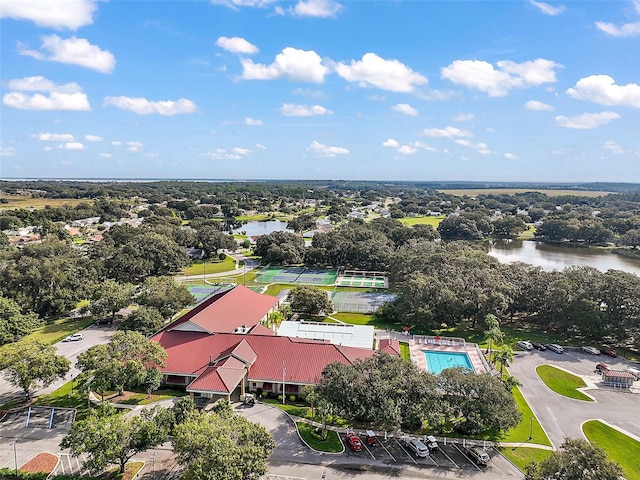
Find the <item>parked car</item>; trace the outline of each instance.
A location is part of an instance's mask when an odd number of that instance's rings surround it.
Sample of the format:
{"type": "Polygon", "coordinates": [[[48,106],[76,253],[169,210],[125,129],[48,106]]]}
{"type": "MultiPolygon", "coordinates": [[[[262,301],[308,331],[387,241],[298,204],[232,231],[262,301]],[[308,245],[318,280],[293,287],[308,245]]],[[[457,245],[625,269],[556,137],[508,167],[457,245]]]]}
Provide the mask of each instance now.
{"type": "Polygon", "coordinates": [[[406,443],[407,447],[418,457],[425,457],[429,456],[429,451],[427,446],[423,442],[418,439],[411,438],[407,438],[406,443]]]}
{"type": "Polygon", "coordinates": [[[611,370],[611,368],[610,366],[606,364],[601,362],[596,365],[595,370],[597,373],[601,374],[603,373],[611,370]]]}
{"type": "Polygon", "coordinates": [[[539,342],[531,342],[531,343],[533,347],[534,348],[540,351],[544,351],[546,350],[546,346],[543,344],[539,342]]]}
{"type": "Polygon", "coordinates": [[[546,344],[546,348],[549,350],[559,354],[561,354],[564,352],[564,348],[561,346],[557,344],[546,344]]]}
{"type": "Polygon", "coordinates": [[[613,349],[607,348],[605,348],[601,350],[602,353],[613,358],[617,358],[618,355],[617,354],[613,349]]]}
{"type": "Polygon", "coordinates": [[[636,379],[640,380],[640,370],[636,368],[630,367],[625,369],[626,372],[630,373],[636,377],[636,379]]]}
{"type": "Polygon", "coordinates": [[[363,447],[362,443],[360,439],[356,434],[352,433],[347,433],[346,435],[346,439],[347,443],[351,449],[352,451],[357,452],[362,451],[363,447]]]}
{"type": "Polygon", "coordinates": [[[113,318],[111,317],[105,317],[98,319],[95,323],[95,325],[99,326],[102,325],[111,325],[113,322],[113,318]]]}
{"type": "Polygon", "coordinates": [[[434,436],[430,435],[426,437],[427,442],[427,446],[430,451],[436,450],[439,448],[437,443],[437,439],[434,436]]]}
{"type": "Polygon", "coordinates": [[[523,341],[518,341],[516,344],[516,346],[522,350],[530,351],[534,348],[531,342],[521,340],[523,341]]]}
{"type": "Polygon", "coordinates": [[[471,458],[473,458],[479,465],[486,466],[490,460],[490,457],[486,451],[486,450],[480,447],[473,447],[467,450],[471,458]]]}
{"type": "Polygon", "coordinates": [[[61,341],[66,342],[80,341],[83,340],[84,336],[84,334],[82,333],[76,333],[66,337],[61,341]]]}
{"type": "Polygon", "coordinates": [[[377,438],[375,434],[376,433],[371,430],[367,430],[365,431],[367,444],[370,446],[377,446],[378,444],[377,438]]]}
{"type": "Polygon", "coordinates": [[[595,355],[600,355],[601,351],[595,348],[596,347],[587,346],[583,346],[582,348],[581,346],[581,350],[587,353],[595,355]]]}

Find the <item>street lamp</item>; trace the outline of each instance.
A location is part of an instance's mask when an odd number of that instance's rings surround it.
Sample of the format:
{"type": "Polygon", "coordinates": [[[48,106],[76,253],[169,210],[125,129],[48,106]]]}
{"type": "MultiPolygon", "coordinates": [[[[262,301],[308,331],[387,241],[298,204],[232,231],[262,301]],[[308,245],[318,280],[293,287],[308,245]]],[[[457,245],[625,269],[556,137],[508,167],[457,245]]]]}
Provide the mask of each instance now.
{"type": "Polygon", "coordinates": [[[151,456],[152,462],[152,473],[155,474],[155,460],[157,453],[158,452],[154,452],[151,456]]]}
{"type": "Polygon", "coordinates": [[[530,419],[530,429],[529,440],[533,439],[532,438],[533,421],[534,419],[532,416],[530,419]]]}
{"type": "Polygon", "coordinates": [[[18,475],[18,469],[17,456],[17,452],[16,448],[17,440],[15,440],[9,443],[10,447],[12,444],[14,451],[15,471],[16,478],[18,475]]]}

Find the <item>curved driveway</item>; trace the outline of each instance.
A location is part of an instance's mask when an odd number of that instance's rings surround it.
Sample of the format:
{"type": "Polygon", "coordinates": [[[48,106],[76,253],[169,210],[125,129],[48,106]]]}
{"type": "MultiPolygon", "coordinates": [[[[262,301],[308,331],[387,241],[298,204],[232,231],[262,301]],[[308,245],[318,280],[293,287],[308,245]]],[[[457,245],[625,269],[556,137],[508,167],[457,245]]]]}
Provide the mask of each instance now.
{"type": "Polygon", "coordinates": [[[531,352],[519,352],[510,368],[510,372],[518,378],[522,384],[520,389],[556,448],[563,444],[564,437],[584,438],[581,429],[582,422],[593,419],[601,419],[640,439],[640,391],[635,387],[634,392],[599,386],[600,377],[593,372],[597,362],[606,363],[616,370],[622,370],[632,364],[621,359],[614,359],[601,355],[591,355],[573,350],[565,350],[565,354],[557,354],[549,351],[541,352],[535,350],[531,352]],[[544,384],[535,371],[535,366],[548,364],[565,369],[583,378],[587,384],[585,392],[593,397],[596,401],[592,402],[571,399],[560,395],[552,391],[544,384]]]}

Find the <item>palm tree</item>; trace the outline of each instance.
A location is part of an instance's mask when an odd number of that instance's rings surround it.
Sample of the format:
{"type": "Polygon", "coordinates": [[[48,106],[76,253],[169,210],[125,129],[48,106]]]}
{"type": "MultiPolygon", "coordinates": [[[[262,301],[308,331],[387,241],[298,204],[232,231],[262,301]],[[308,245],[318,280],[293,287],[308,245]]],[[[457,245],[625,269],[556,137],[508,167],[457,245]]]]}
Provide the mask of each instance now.
{"type": "Polygon", "coordinates": [[[500,329],[498,320],[494,314],[488,314],[485,318],[485,322],[488,328],[485,332],[485,338],[488,342],[489,345],[488,350],[489,361],[492,362],[492,351],[493,343],[502,343],[504,336],[500,329]]]}
{"type": "Polygon", "coordinates": [[[504,367],[508,367],[511,360],[513,360],[513,351],[508,345],[503,345],[501,350],[496,352],[493,359],[497,362],[500,362],[500,376],[502,379],[503,375],[504,367]]]}
{"type": "Polygon", "coordinates": [[[519,381],[515,376],[509,375],[503,379],[503,383],[506,389],[510,392],[512,391],[514,387],[518,387],[522,385],[519,381]]]}

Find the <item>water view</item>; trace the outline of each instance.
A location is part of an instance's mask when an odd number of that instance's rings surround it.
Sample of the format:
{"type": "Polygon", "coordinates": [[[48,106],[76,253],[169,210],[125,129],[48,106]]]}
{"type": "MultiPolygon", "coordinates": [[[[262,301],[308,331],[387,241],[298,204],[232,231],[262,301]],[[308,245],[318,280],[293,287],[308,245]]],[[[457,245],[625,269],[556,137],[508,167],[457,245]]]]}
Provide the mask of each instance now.
{"type": "Polygon", "coordinates": [[[567,267],[579,265],[593,267],[603,272],[613,269],[634,273],[640,276],[640,261],[594,248],[590,248],[550,245],[534,241],[498,241],[488,246],[488,253],[503,263],[517,262],[518,261],[538,266],[547,271],[562,270],[567,267]]]}
{"type": "Polygon", "coordinates": [[[287,227],[288,223],[286,221],[276,220],[270,220],[268,221],[250,221],[244,224],[240,228],[233,229],[233,233],[238,234],[245,234],[249,236],[254,236],[265,235],[277,231],[287,231],[287,227]]]}

